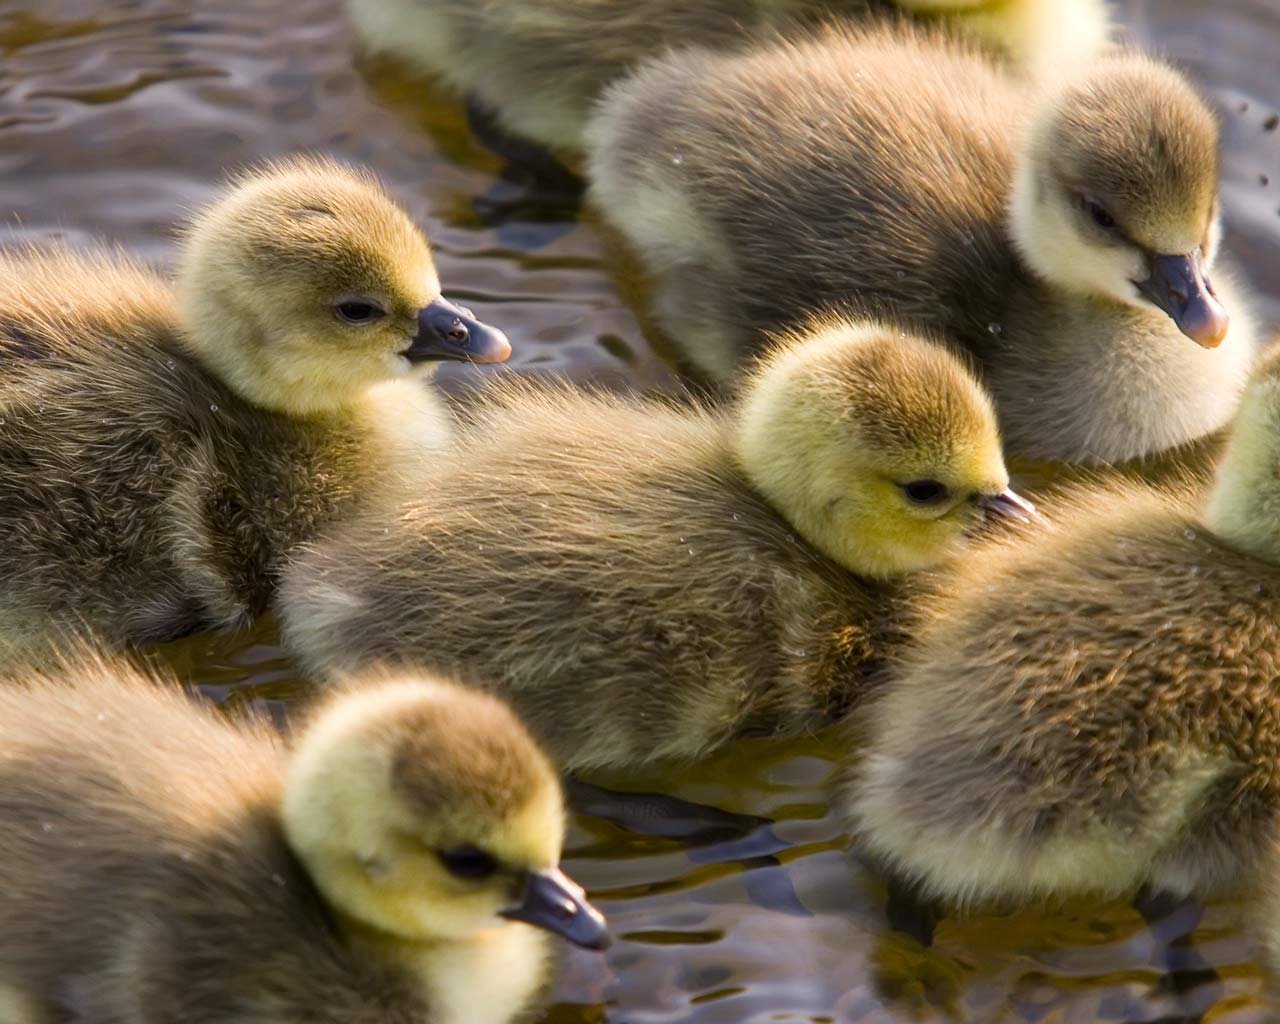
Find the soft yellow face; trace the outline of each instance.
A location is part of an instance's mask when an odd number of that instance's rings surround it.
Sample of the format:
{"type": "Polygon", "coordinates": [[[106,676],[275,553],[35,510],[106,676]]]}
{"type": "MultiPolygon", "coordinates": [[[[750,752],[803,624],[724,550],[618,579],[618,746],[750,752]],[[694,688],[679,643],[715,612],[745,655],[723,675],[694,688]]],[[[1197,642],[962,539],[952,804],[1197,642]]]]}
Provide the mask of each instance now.
{"type": "Polygon", "coordinates": [[[886,577],[931,566],[946,558],[983,514],[982,503],[992,501],[1008,487],[994,409],[974,377],[943,347],[893,328],[856,321],[835,321],[786,342],[765,359],[744,390],[738,453],[752,482],[810,543],[853,572],[870,577],[886,577]]]}
{"type": "Polygon", "coordinates": [[[557,794],[548,792],[502,820],[488,817],[479,809],[426,820],[382,799],[349,806],[351,844],[328,851],[322,861],[309,865],[326,895],[352,919],[410,941],[462,938],[505,923],[500,914],[517,903],[527,873],[554,871],[559,861],[564,822],[557,794]]]}
{"type": "Polygon", "coordinates": [[[509,350],[504,336],[476,321],[469,311],[444,302],[432,255],[423,234],[373,182],[333,163],[297,161],[250,175],[193,223],[185,249],[179,281],[191,343],[233,388],[260,404],[302,414],[348,405],[372,385],[426,370],[442,358],[500,361],[509,350]]]}
{"type": "Polygon", "coordinates": [[[994,436],[988,445],[957,451],[936,459],[900,452],[887,452],[866,462],[850,460],[844,500],[835,506],[833,533],[849,538],[864,575],[887,577],[935,566],[960,548],[968,535],[987,517],[982,502],[1006,491],[1010,483],[994,436]]]}

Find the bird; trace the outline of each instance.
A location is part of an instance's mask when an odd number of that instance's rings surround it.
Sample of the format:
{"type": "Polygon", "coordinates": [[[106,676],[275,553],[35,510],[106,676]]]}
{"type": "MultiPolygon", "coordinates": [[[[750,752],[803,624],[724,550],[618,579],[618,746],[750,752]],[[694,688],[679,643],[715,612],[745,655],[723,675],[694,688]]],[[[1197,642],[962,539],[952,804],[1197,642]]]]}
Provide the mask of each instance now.
{"type": "Polygon", "coordinates": [[[606,88],[642,61],[673,47],[699,46],[732,52],[755,40],[795,30],[829,17],[858,21],[912,14],[944,30],[978,41],[1000,59],[1034,78],[1045,77],[1108,46],[1111,27],[1104,0],[1074,0],[1068,5],[1049,0],[1016,0],[983,5],[969,0],[797,0],[763,3],[734,0],[645,0],[623,4],[615,0],[500,0],[479,6],[456,0],[350,0],[348,10],[358,37],[369,51],[390,53],[431,74],[471,100],[485,125],[565,154],[580,153],[592,107],[606,88]]]}
{"type": "Polygon", "coordinates": [[[849,723],[848,761],[837,799],[864,849],[928,893],[954,903],[1024,901],[1086,892],[1120,896],[1147,882],[1175,894],[1208,897],[1257,886],[1280,809],[1280,693],[1280,481],[1280,353],[1270,352],[1260,362],[1245,392],[1212,488],[1200,494],[1113,481],[1060,500],[1043,523],[1023,525],[970,552],[924,587],[904,644],[863,720],[849,723]]]}
{"type": "Polygon", "coordinates": [[[6,1024],[35,1024],[55,1020],[290,1024],[303,1020],[320,1024],[500,1024],[521,1013],[545,982],[550,951],[548,931],[591,950],[608,944],[604,919],[558,865],[566,819],[557,772],[509,708],[490,695],[422,673],[376,674],[352,680],[310,710],[289,744],[263,722],[229,720],[185,694],[174,680],[101,653],[66,650],[39,669],[6,670],[0,692],[0,1003],[6,1024]]]}
{"type": "Polygon", "coordinates": [[[870,323],[830,321],[781,340],[733,406],[639,399],[514,380],[497,382],[469,413],[468,425],[419,479],[307,546],[286,572],[276,605],[285,646],[318,681],[375,664],[422,665],[461,674],[509,699],[566,772],[697,760],[740,735],[796,735],[820,727],[858,697],[893,635],[894,580],[949,556],[984,519],[1034,511],[1009,488],[991,405],[962,362],[939,345],[870,323]]]}
{"type": "Polygon", "coordinates": [[[962,346],[976,358],[996,405],[1010,462],[1113,464],[1168,451],[1212,433],[1228,422],[1256,352],[1255,329],[1240,289],[1215,259],[1219,252],[1218,127],[1207,105],[1172,67],[1134,51],[1107,52],[1059,82],[1036,88],[1012,76],[974,46],[926,28],[905,24],[824,30],[730,54],[688,49],[651,61],[610,89],[589,126],[588,199],[633,252],[650,279],[652,313],[680,351],[711,381],[729,387],[774,332],[832,310],[882,318],[962,346]]]}
{"type": "Polygon", "coordinates": [[[347,510],[396,461],[447,442],[449,413],[422,382],[440,359],[500,362],[511,352],[506,336],[442,297],[428,240],[370,175],[318,157],[299,157],[246,171],[196,217],[184,238],[176,285],[118,252],[25,248],[0,257],[0,664],[29,660],[67,635],[92,635],[105,647],[165,640],[201,629],[238,627],[265,610],[285,553],[347,510]]]}

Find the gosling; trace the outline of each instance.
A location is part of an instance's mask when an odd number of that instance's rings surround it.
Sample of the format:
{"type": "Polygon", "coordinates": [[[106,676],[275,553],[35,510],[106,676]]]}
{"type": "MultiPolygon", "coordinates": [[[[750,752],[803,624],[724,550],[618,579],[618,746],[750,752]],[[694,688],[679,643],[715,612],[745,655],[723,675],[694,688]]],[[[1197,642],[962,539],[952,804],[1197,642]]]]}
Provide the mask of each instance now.
{"type": "Polygon", "coordinates": [[[991,403],[959,361],[940,346],[873,326],[832,323],[778,347],[752,377],[737,408],[717,411],[513,384],[498,388],[426,482],[313,544],[282,583],[279,608],[286,646],[320,678],[375,662],[422,664],[465,673],[510,699],[563,767],[573,770],[699,759],[740,734],[802,734],[832,720],[856,699],[893,635],[893,579],[939,561],[955,550],[983,512],[1018,514],[1028,508],[1009,488],[991,403]]]}
{"type": "Polygon", "coordinates": [[[162,640],[200,629],[238,627],[266,608],[285,553],[346,511],[394,457],[445,442],[448,416],[421,381],[438,359],[501,362],[510,351],[506,337],[442,298],[432,255],[422,234],[370,178],[327,161],[299,158],[248,174],[195,220],[185,240],[175,295],[167,281],[117,255],[30,251],[0,258],[0,664],[28,658],[68,630],[90,630],[105,645],[162,640]]]}
{"type": "Polygon", "coordinates": [[[654,316],[698,368],[719,382],[729,382],[772,333],[825,309],[853,307],[962,343],[975,357],[995,400],[1007,453],[1041,462],[1114,463],[1164,451],[1210,434],[1228,422],[1255,353],[1254,330],[1231,281],[1208,276],[1219,247],[1217,126],[1207,106],[1171,67],[1132,52],[1098,58],[1059,87],[1039,92],[1006,73],[973,47],[903,24],[857,31],[834,30],[733,55],[683,51],[649,64],[612,89],[592,122],[588,166],[592,201],[635,251],[652,277],[654,316]]]}
{"type": "Polygon", "coordinates": [[[1132,485],[1087,492],[1056,512],[1057,522],[975,552],[941,577],[922,609],[918,637],[858,730],[869,738],[841,798],[867,847],[938,896],[960,901],[1018,899],[1083,892],[1124,893],[1146,880],[1177,893],[1207,896],[1255,883],[1271,834],[1280,821],[1280,691],[1280,481],[1280,359],[1280,352],[1262,361],[1244,397],[1213,489],[1202,505],[1132,485]]]}
{"type": "Polygon", "coordinates": [[[322,705],[290,750],[264,725],[235,724],[127,666],[98,659],[49,671],[9,676],[0,687],[0,994],[6,1024],[65,1020],[208,1024],[326,1024],[500,1024],[521,1012],[544,983],[549,951],[542,928],[594,950],[607,942],[603,919],[559,868],[565,814],[556,772],[511,712],[498,699],[418,675],[359,680],[322,705]]]}
{"type": "Polygon", "coordinates": [[[794,31],[829,15],[858,20],[910,12],[949,31],[978,40],[1034,78],[1049,77],[1106,47],[1111,30],[1104,0],[1010,0],[998,3],[962,0],[793,0],[745,4],[737,0],[633,0],[629,3],[592,4],[574,0],[500,0],[479,5],[461,0],[350,0],[349,9],[355,29],[368,49],[391,53],[431,73],[490,113],[503,131],[570,154],[581,151],[592,106],[607,87],[642,61],[676,46],[696,45],[716,50],[734,50],[780,31],[794,31]]]}

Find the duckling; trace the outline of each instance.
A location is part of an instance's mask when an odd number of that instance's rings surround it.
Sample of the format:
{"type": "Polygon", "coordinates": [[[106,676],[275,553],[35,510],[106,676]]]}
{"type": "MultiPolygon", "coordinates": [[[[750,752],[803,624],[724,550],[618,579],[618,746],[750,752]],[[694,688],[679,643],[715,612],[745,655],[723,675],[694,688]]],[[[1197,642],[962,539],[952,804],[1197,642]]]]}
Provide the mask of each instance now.
{"type": "Polygon", "coordinates": [[[604,920],[558,866],[566,818],[557,773],[514,715],[494,697],[418,674],[356,679],[318,708],[289,750],[264,724],[233,723],[139,671],[100,657],[5,677],[0,689],[0,996],[6,1024],[56,1020],[289,1024],[298,1022],[496,1024],[512,1019],[543,986],[548,957],[547,930],[587,948],[604,948],[604,920]]]}
{"type": "Polygon", "coordinates": [[[89,629],[106,645],[161,640],[200,628],[238,626],[265,608],[285,552],[349,508],[394,456],[445,443],[448,416],[421,381],[438,359],[501,362],[511,350],[504,335],[443,298],[425,237],[368,176],[319,159],[297,159],[248,173],[194,221],[185,240],[175,292],[162,278],[119,255],[28,251],[0,257],[0,661],[23,659],[67,628],[89,629]]]}
{"type": "Polygon", "coordinates": [[[371,50],[391,53],[433,74],[489,112],[501,130],[565,152],[583,150],[583,133],[593,105],[608,85],[623,77],[633,66],[672,47],[693,45],[726,50],[831,16],[853,19],[881,18],[905,11],[983,42],[1036,77],[1100,51],[1108,42],[1110,23],[1104,0],[910,0],[632,0],[626,4],[593,0],[500,0],[479,5],[458,0],[350,0],[349,11],[357,34],[371,50]]]}
{"type": "Polygon", "coordinates": [[[1024,898],[1089,891],[1118,894],[1148,880],[1175,892],[1205,896],[1254,882],[1280,811],[1280,496],[1280,352],[1263,359],[1243,398],[1213,490],[1201,501],[1132,484],[1087,491],[1056,511],[1056,525],[1036,527],[977,551],[942,575],[924,603],[916,638],[855,733],[866,732],[865,753],[854,765],[841,797],[867,847],[940,896],[956,899],[1024,898]]]}
{"type": "Polygon", "coordinates": [[[1227,424],[1255,353],[1255,331],[1235,287],[1220,270],[1208,277],[1219,248],[1217,126],[1209,110],[1178,73],[1156,60],[1129,52],[1100,57],[1058,87],[1039,92],[1010,76],[973,47],[907,24],[830,31],[733,55],[681,51],[649,64],[609,91],[590,128],[589,196],[651,272],[655,317],[700,370],[719,382],[730,381],[773,332],[826,309],[854,307],[960,343],[976,357],[997,405],[1007,454],[1042,462],[1114,463],[1173,448],[1227,424]]]}
{"type": "Polygon", "coordinates": [[[1018,515],[1027,507],[1009,488],[990,402],[960,362],[938,345],[874,325],[832,322],[783,341],[765,360],[735,408],[684,407],[517,383],[499,387],[475,412],[475,422],[435,462],[430,480],[311,544],[286,574],[278,604],[285,643],[309,670],[322,677],[375,662],[422,664],[465,673],[509,698],[563,767],[574,770],[701,758],[727,740],[745,733],[796,734],[818,727],[855,699],[892,633],[893,579],[946,557],[983,512],[1018,515]]]}

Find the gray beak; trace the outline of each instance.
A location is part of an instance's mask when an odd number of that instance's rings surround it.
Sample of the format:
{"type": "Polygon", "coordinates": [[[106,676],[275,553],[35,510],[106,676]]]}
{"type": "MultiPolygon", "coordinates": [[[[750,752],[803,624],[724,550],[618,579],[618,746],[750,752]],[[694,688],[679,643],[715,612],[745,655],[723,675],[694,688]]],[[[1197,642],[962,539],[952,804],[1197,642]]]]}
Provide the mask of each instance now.
{"type": "Polygon", "coordinates": [[[602,950],[608,947],[610,941],[604,916],[587,901],[584,890],[570,879],[557,867],[545,872],[530,872],[526,877],[520,903],[513,908],[501,912],[502,917],[527,923],[557,934],[574,944],[587,949],[602,950]]]}
{"type": "Polygon", "coordinates": [[[1216,296],[1204,271],[1202,251],[1197,249],[1186,255],[1149,255],[1148,260],[1149,277],[1144,281],[1136,283],[1139,292],[1173,319],[1180,331],[1204,348],[1216,348],[1227,335],[1230,318],[1216,296]]]}
{"type": "Polygon", "coordinates": [[[403,354],[412,363],[439,360],[455,360],[486,364],[505,362],[511,352],[510,342],[502,331],[476,320],[469,312],[441,297],[419,311],[417,333],[410,346],[403,354]]]}
{"type": "Polygon", "coordinates": [[[1032,503],[1023,498],[1011,489],[1007,488],[999,493],[978,495],[977,505],[982,508],[988,519],[1012,519],[1023,522],[1033,521],[1041,518],[1032,503]]]}

